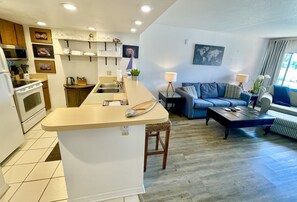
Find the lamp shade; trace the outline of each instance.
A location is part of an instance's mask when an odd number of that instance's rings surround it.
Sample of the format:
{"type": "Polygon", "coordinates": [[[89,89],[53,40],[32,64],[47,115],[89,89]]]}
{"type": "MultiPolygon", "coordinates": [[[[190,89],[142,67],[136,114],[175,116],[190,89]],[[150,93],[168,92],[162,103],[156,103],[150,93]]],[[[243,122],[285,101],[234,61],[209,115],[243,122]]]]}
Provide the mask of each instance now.
{"type": "Polygon", "coordinates": [[[248,80],[249,75],[245,74],[237,74],[236,77],[236,81],[243,83],[246,83],[248,80]]]}
{"type": "Polygon", "coordinates": [[[168,82],[176,82],[177,78],[177,73],[175,72],[165,72],[165,80],[168,82]]]}

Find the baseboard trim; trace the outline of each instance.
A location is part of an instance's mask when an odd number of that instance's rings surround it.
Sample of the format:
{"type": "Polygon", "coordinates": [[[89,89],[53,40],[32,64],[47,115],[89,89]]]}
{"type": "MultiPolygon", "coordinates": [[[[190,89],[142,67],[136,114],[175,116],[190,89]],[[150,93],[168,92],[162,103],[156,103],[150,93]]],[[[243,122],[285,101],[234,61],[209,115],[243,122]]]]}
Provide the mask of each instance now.
{"type": "Polygon", "coordinates": [[[87,196],[76,198],[68,198],[68,202],[94,202],[107,200],[124,197],[133,195],[144,194],[145,192],[144,186],[140,186],[140,187],[131,188],[131,189],[120,190],[112,192],[101,194],[87,196]]]}

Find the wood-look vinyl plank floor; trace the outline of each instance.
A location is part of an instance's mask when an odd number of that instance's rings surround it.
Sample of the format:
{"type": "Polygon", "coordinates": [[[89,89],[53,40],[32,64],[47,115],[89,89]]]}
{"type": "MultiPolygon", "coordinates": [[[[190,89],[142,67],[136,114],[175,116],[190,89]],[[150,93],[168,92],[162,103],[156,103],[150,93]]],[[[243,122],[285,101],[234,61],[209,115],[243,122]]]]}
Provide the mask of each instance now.
{"type": "MultiPolygon", "coordinates": [[[[227,140],[223,140],[224,134],[224,128],[215,121],[211,119],[208,126],[205,125],[205,119],[187,120],[186,118],[177,116],[170,114],[170,118],[172,122],[168,160],[166,170],[162,170],[162,156],[148,156],[147,170],[144,176],[144,180],[146,191],[143,197],[146,202],[157,201],[171,202],[222,201],[297,201],[297,141],[289,138],[272,133],[264,136],[264,131],[261,127],[255,128],[233,129],[230,134],[227,140]]],[[[150,148],[154,148],[154,140],[150,140],[150,148]]]]}

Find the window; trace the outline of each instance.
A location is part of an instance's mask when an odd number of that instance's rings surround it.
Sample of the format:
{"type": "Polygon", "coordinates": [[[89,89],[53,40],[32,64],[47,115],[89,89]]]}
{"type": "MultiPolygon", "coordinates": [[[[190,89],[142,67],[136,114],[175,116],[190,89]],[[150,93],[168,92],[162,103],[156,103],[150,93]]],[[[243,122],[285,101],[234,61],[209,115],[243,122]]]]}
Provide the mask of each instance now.
{"type": "Polygon", "coordinates": [[[287,86],[294,89],[297,89],[297,53],[286,53],[282,63],[280,72],[278,78],[276,82],[276,85],[280,85],[287,86]]]}

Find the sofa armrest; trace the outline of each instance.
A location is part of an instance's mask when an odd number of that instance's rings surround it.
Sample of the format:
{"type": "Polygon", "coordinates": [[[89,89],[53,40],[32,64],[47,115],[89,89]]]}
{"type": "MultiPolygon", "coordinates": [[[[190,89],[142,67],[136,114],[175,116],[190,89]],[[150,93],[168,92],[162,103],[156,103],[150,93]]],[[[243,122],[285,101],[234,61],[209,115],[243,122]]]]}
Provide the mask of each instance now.
{"type": "Polygon", "coordinates": [[[261,103],[261,108],[260,112],[262,113],[266,113],[268,111],[273,100],[273,96],[268,92],[264,93],[260,101],[261,103]]]}
{"type": "Polygon", "coordinates": [[[251,94],[250,93],[242,92],[240,95],[240,99],[245,101],[247,103],[247,107],[249,105],[251,97],[251,94]]]}
{"type": "Polygon", "coordinates": [[[179,88],[177,88],[175,89],[177,93],[181,95],[181,96],[185,98],[185,102],[186,101],[184,106],[183,107],[183,113],[188,117],[192,117],[193,110],[194,104],[194,102],[195,98],[187,93],[187,92],[179,88]]]}

